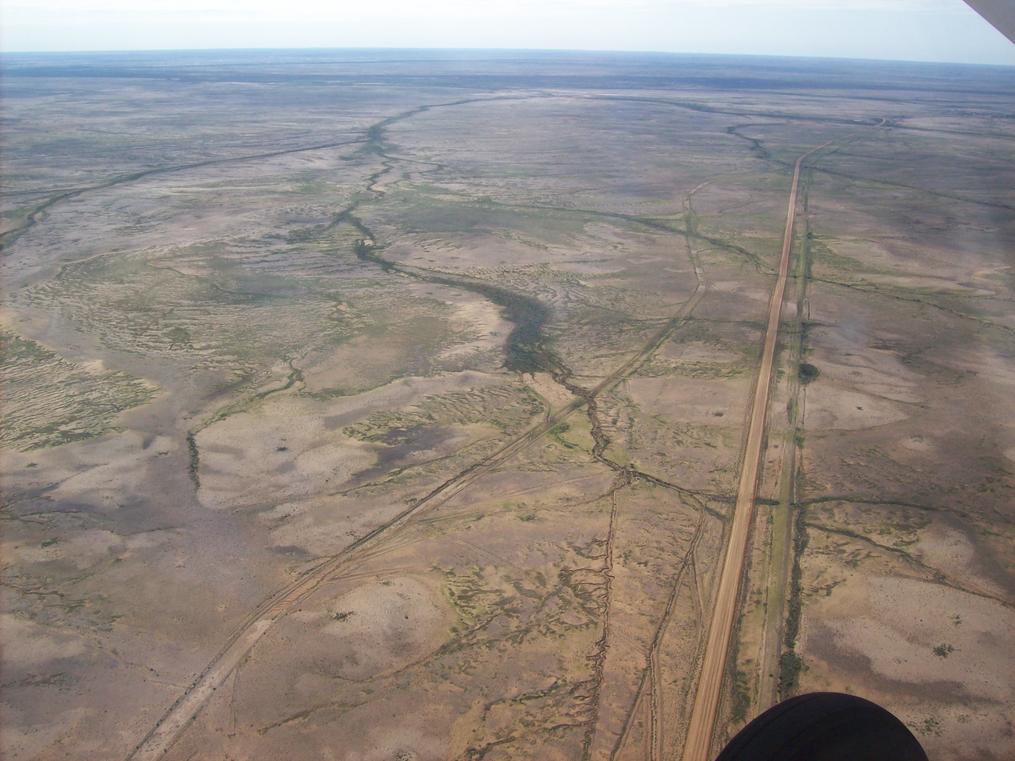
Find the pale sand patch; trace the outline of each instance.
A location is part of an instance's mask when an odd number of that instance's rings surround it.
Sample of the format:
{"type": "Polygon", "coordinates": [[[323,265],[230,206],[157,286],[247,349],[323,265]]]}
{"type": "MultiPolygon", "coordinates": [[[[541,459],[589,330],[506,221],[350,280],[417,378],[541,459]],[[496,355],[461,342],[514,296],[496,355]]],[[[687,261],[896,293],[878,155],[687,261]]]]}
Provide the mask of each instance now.
{"type": "Polygon", "coordinates": [[[923,453],[929,452],[937,450],[937,446],[927,439],[919,435],[904,438],[900,443],[901,447],[911,451],[923,453]]]}
{"type": "Polygon", "coordinates": [[[450,323],[454,329],[465,332],[471,332],[477,337],[450,346],[441,351],[437,358],[444,360],[465,356],[474,353],[502,347],[513,328],[513,324],[504,318],[501,309],[495,304],[485,299],[474,299],[459,303],[447,302],[456,309],[450,323]]]}
{"type": "MultiPolygon", "coordinates": [[[[871,395],[878,396],[894,401],[915,403],[921,401],[917,383],[904,379],[896,368],[884,367],[887,363],[896,361],[894,357],[880,358],[882,367],[872,367],[866,357],[850,355],[850,361],[841,363],[824,358],[814,361],[825,381],[834,381],[840,384],[862,389],[871,395]]],[[[913,375],[906,371],[905,376],[913,375]]]]}
{"type": "Polygon", "coordinates": [[[867,267],[876,268],[892,268],[900,264],[898,258],[894,256],[884,246],[880,245],[877,241],[859,238],[834,238],[822,236],[819,241],[838,255],[853,258],[867,267]]]}
{"type": "MultiPolygon", "coordinates": [[[[270,533],[272,546],[282,549],[297,548],[313,556],[325,556],[332,555],[392,516],[399,508],[402,496],[387,489],[379,494],[367,489],[349,497],[338,494],[327,494],[280,504],[260,516],[270,533]]],[[[476,424],[456,427],[448,438],[442,440],[438,448],[414,450],[406,459],[390,463],[391,468],[402,467],[450,453],[469,442],[496,435],[496,431],[488,426],[476,424]]],[[[416,493],[424,492],[447,476],[439,472],[429,477],[421,474],[416,493]]],[[[370,477],[385,478],[385,473],[377,473],[370,477]]]]}
{"type": "MultiPolygon", "coordinates": [[[[923,377],[905,364],[896,351],[872,348],[869,344],[876,326],[865,319],[856,318],[837,322],[836,329],[817,327],[813,335],[813,352],[811,361],[821,372],[821,380],[834,382],[840,385],[853,387],[871,394],[902,402],[922,402],[919,390],[923,377]]],[[[820,386],[815,384],[814,388],[820,390],[820,386]]]]}
{"type": "Polygon", "coordinates": [[[554,410],[558,410],[574,400],[574,396],[552,378],[551,374],[540,372],[524,376],[523,381],[530,387],[542,398],[547,401],[554,410]]]}
{"type": "Polygon", "coordinates": [[[18,564],[49,562],[62,562],[80,570],[84,570],[101,561],[116,558],[122,560],[127,555],[137,550],[145,550],[162,544],[166,540],[165,532],[148,532],[127,536],[123,536],[103,529],[88,529],[74,535],[68,539],[44,546],[33,544],[12,545],[6,542],[3,547],[3,556],[9,559],[15,559],[18,564]]]}
{"type": "Polygon", "coordinates": [[[742,414],[747,395],[745,389],[750,379],[729,379],[722,382],[703,383],[701,379],[678,376],[663,377],[633,377],[623,382],[623,387],[640,408],[674,421],[688,422],[714,425],[725,421],[728,417],[742,414]]]}
{"type": "Polygon", "coordinates": [[[371,408],[371,410],[409,404],[414,400],[427,394],[432,394],[502,383],[506,377],[475,371],[465,371],[429,377],[420,377],[412,376],[398,379],[380,387],[357,394],[330,399],[327,403],[329,414],[341,413],[351,410],[371,408]]]}
{"type": "Polygon", "coordinates": [[[830,382],[823,384],[819,382],[809,387],[807,394],[806,428],[811,431],[834,430],[856,430],[880,426],[907,419],[909,415],[903,407],[890,401],[856,391],[845,389],[830,382]]]}
{"type": "Polygon", "coordinates": [[[999,281],[1003,283],[1005,278],[1013,269],[1012,265],[1000,264],[996,264],[979,268],[973,271],[970,277],[975,280],[986,280],[990,286],[997,285],[999,281]]]}
{"type": "Polygon", "coordinates": [[[311,393],[331,389],[359,389],[376,381],[384,382],[400,368],[405,348],[390,341],[379,341],[373,336],[364,335],[356,337],[337,347],[329,347],[317,357],[313,352],[303,361],[304,388],[311,393]]]}
{"type": "Polygon", "coordinates": [[[566,272],[571,272],[582,275],[601,275],[619,274],[629,266],[631,259],[643,255],[652,255],[661,249],[666,252],[670,242],[664,237],[653,234],[645,234],[590,220],[583,225],[583,235],[570,245],[555,247],[555,253],[561,258],[553,263],[554,268],[566,272]]]}
{"type": "Polygon", "coordinates": [[[108,369],[103,359],[94,359],[92,360],[84,361],[79,363],[79,367],[90,374],[100,375],[107,371],[108,369]]]}
{"type": "Polygon", "coordinates": [[[464,372],[429,378],[405,378],[360,394],[323,400],[300,396],[280,396],[271,398],[249,411],[233,415],[206,428],[196,436],[199,453],[199,499],[205,506],[217,508],[264,507],[309,499],[325,492],[336,493],[352,475],[368,468],[376,462],[376,456],[371,447],[344,434],[343,429],[375,412],[404,408],[428,395],[504,382],[499,376],[473,372],[464,372]]]}
{"type": "Polygon", "coordinates": [[[711,282],[710,280],[708,289],[713,292],[734,294],[741,298],[767,304],[772,294],[767,290],[750,286],[739,281],[720,281],[711,282]]]}
{"type": "Polygon", "coordinates": [[[943,294],[974,297],[983,296],[993,296],[996,292],[986,289],[964,286],[946,278],[931,276],[897,275],[869,274],[865,273],[862,280],[873,284],[885,286],[892,286],[902,289],[924,289],[929,292],[943,294]]]}
{"type": "Polygon", "coordinates": [[[326,556],[334,554],[390,517],[392,513],[392,500],[383,498],[347,497],[335,495],[324,495],[302,500],[282,503],[261,515],[262,519],[270,528],[271,545],[277,548],[297,548],[313,556],[326,556]]]}
{"type": "MultiPolygon", "coordinates": [[[[1008,358],[984,342],[977,341],[961,346],[950,346],[947,352],[939,351],[929,356],[935,363],[943,365],[964,373],[971,371],[987,382],[1012,389],[1011,393],[1015,393],[1015,364],[1008,358]]],[[[1010,393],[1002,388],[1005,393],[1010,393]]]]}
{"type": "Polygon", "coordinates": [[[691,341],[683,343],[674,340],[664,343],[656,355],[668,359],[678,360],[689,363],[709,363],[722,364],[727,363],[731,364],[739,361],[742,356],[736,353],[702,341],[691,341]]]}
{"type": "Polygon", "coordinates": [[[16,615],[6,613],[0,615],[0,629],[4,644],[3,654],[5,665],[5,672],[9,674],[16,669],[37,667],[55,660],[75,657],[84,653],[86,648],[81,638],[73,635],[61,633],[59,629],[50,627],[43,627],[16,615]]]}
{"type": "Polygon", "coordinates": [[[405,234],[385,249],[385,257],[414,266],[431,267],[438,263],[441,269],[463,271],[475,268],[490,269],[539,265],[551,262],[561,254],[573,256],[574,252],[572,248],[555,246],[541,240],[529,239],[517,233],[509,237],[493,230],[481,233],[469,233],[462,231],[453,234],[415,233],[405,234]]]}
{"type": "Polygon", "coordinates": [[[326,426],[330,429],[337,429],[350,425],[374,412],[403,409],[431,394],[441,394],[503,384],[506,377],[475,371],[460,372],[429,377],[406,377],[361,393],[329,399],[320,403],[326,426]]]}
{"type": "Polygon", "coordinates": [[[328,610],[300,611],[293,614],[294,619],[317,630],[318,643],[330,654],[329,671],[343,679],[366,680],[386,672],[397,671],[435,650],[445,641],[453,618],[447,604],[437,590],[413,577],[395,577],[366,583],[327,604],[328,610]]]}
{"type": "MultiPolygon", "coordinates": [[[[53,745],[72,738],[79,739],[90,723],[94,723],[98,707],[90,708],[80,707],[67,710],[55,710],[50,706],[43,717],[29,715],[12,701],[3,705],[5,719],[3,729],[3,749],[10,759],[34,759],[47,760],[55,757],[44,753],[53,745]]],[[[76,742],[75,754],[82,758],[88,757],[82,752],[86,746],[96,743],[76,742]]]]}
{"type": "Polygon", "coordinates": [[[253,411],[233,415],[201,431],[196,437],[200,457],[198,497],[204,506],[223,509],[264,505],[311,495],[332,483],[337,486],[349,478],[352,473],[370,466],[376,457],[358,442],[328,428],[322,414],[326,410],[320,402],[289,397],[274,400],[253,411]]]}
{"type": "Polygon", "coordinates": [[[826,245],[836,254],[856,260],[864,270],[861,276],[864,280],[910,288],[940,289],[972,295],[990,294],[992,292],[962,285],[960,281],[976,274],[968,270],[968,262],[950,255],[949,251],[924,247],[918,250],[910,243],[896,240],[891,242],[891,248],[874,240],[859,238],[822,238],[821,242],[826,245]],[[922,274],[911,274],[914,259],[906,254],[918,255],[933,262],[922,274]]]}
{"type": "Polygon", "coordinates": [[[1015,698],[1015,662],[1010,657],[1006,634],[1015,629],[1015,613],[997,602],[937,584],[906,578],[877,576],[866,579],[854,575],[829,598],[816,598],[805,606],[805,622],[818,621],[832,633],[831,648],[813,636],[821,627],[804,626],[803,651],[805,659],[815,656],[831,664],[833,673],[844,669],[853,675],[844,677],[849,681],[863,678],[856,663],[867,662],[870,672],[892,681],[911,685],[950,682],[960,685],[967,696],[1008,703],[1015,698]],[[934,654],[934,647],[949,644],[953,649],[945,658],[934,654]],[[955,624],[954,615],[960,615],[961,623],[955,624]],[[843,657],[846,664],[837,665],[843,657]]]}
{"type": "Polygon", "coordinates": [[[413,694],[395,696],[382,704],[396,719],[386,722],[377,721],[375,703],[350,711],[348,722],[356,730],[343,736],[340,740],[325,748],[323,758],[347,761],[436,761],[443,759],[465,757],[449,752],[445,725],[449,718],[439,705],[422,705],[413,702],[413,694]]]}
{"type": "MultiPolygon", "coordinates": [[[[182,444],[172,436],[157,436],[150,439],[140,431],[130,431],[120,434],[113,434],[88,442],[85,446],[63,447],[51,457],[66,475],[57,487],[49,493],[53,500],[83,501],[112,510],[117,508],[127,495],[144,494],[150,486],[147,481],[147,469],[152,460],[177,449],[182,444]]],[[[29,459],[47,458],[46,454],[31,452],[29,459]]]]}
{"type": "Polygon", "coordinates": [[[920,532],[918,541],[909,551],[929,565],[939,570],[960,583],[1004,599],[1007,593],[999,584],[977,572],[978,564],[977,549],[964,533],[951,528],[935,520],[924,530],[920,532]]]}

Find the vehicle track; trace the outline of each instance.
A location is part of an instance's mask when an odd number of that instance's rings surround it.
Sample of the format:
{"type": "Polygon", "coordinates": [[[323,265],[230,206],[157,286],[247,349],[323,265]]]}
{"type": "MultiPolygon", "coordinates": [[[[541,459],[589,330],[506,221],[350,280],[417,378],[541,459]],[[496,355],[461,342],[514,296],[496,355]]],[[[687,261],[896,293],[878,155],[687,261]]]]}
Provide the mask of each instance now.
{"type": "MultiPolygon", "coordinates": [[[[594,398],[586,407],[591,424],[594,443],[591,453],[596,460],[612,469],[629,484],[638,479],[672,490],[695,501],[703,515],[712,513],[701,498],[716,498],[721,499],[721,495],[710,495],[689,490],[636,469],[630,465],[622,466],[607,457],[605,453],[609,443],[598,416],[594,398]]],[[[653,687],[650,696],[652,706],[648,720],[652,731],[646,735],[645,758],[657,759],[661,751],[661,733],[658,722],[661,688],[658,682],[658,650],[650,648],[639,688],[629,708],[621,738],[615,743],[610,756],[611,760],[622,746],[633,719],[641,704],[646,675],[650,676],[653,687]]],[[[599,643],[600,647],[596,657],[592,698],[592,717],[583,745],[583,761],[590,759],[599,719],[599,700],[603,685],[605,660],[610,644],[609,638],[610,590],[608,586],[603,616],[604,633],[599,643]]],[[[692,238],[697,237],[693,196],[712,180],[705,180],[687,193],[684,203],[685,216],[687,221],[684,233],[687,254],[696,276],[695,295],[703,296],[707,286],[701,266],[694,249],[692,238]]],[[[612,555],[614,542],[616,495],[614,491],[614,501],[607,539],[608,553],[608,570],[612,573],[612,555]]],[[[582,390],[565,380],[561,381],[572,393],[580,394],[582,390]]],[[[696,537],[684,563],[690,558],[692,574],[694,547],[697,543],[696,537]]],[[[682,310],[684,320],[693,312],[694,304],[682,310]]],[[[674,591],[664,614],[664,626],[675,595],[674,591]]],[[[683,572],[683,566],[674,585],[679,586],[679,577],[683,572]]]]}
{"type": "Polygon", "coordinates": [[[759,659],[758,708],[763,711],[779,701],[780,660],[783,650],[788,602],[787,593],[790,588],[794,553],[792,548],[798,459],[797,437],[803,432],[806,403],[806,390],[800,379],[797,369],[804,358],[806,340],[804,326],[809,316],[808,285],[811,254],[809,242],[810,218],[808,207],[808,183],[805,178],[802,187],[803,242],[795,266],[795,312],[792,319],[792,337],[787,348],[787,363],[795,367],[788,373],[787,396],[791,400],[787,419],[789,426],[781,450],[778,505],[772,509],[771,533],[766,590],[766,604],[759,659]]]}
{"type": "Polygon", "coordinates": [[[646,103],[668,106],[703,113],[711,113],[739,117],[777,119],[784,122],[790,121],[807,122],[823,124],[836,124],[848,126],[882,126],[885,120],[877,123],[867,119],[852,119],[811,114],[733,109],[723,109],[697,101],[687,101],[647,96],[603,95],[586,95],[582,97],[588,100],[646,103]]]}
{"type": "Polygon", "coordinates": [[[636,716],[640,708],[648,714],[646,724],[650,728],[648,741],[649,753],[647,757],[655,761],[661,751],[661,715],[658,709],[658,696],[654,694],[659,688],[658,681],[658,656],[662,641],[668,628],[673,609],[685,574],[692,565],[694,555],[704,530],[706,512],[699,509],[699,519],[693,535],[678,569],[673,578],[671,589],[663,613],[653,635],[646,658],[646,666],[643,671],[635,697],[630,706],[621,732],[616,741],[609,757],[610,761],[614,760],[626,744],[636,716]],[[648,698],[648,710],[642,708],[648,698]]]}
{"type": "Polygon", "coordinates": [[[638,369],[676,330],[701,298],[700,287],[681,310],[637,352],[583,396],[578,397],[540,423],[532,427],[490,455],[445,481],[395,516],[354,541],[342,551],[306,571],[295,580],[255,609],[245,620],[191,685],[170,707],[127,757],[128,761],[149,761],[163,756],[220,685],[275,622],[312,593],[339,570],[358,559],[357,554],[380,538],[402,527],[421,512],[435,507],[461,492],[479,477],[495,468],[544,435],[553,427],[603,392],[611,389],[638,369]]]}
{"type": "Polygon", "coordinates": [[[683,756],[684,761],[708,761],[731,638],[748,545],[748,541],[761,465],[761,459],[776,344],[789,267],[801,167],[804,161],[827,143],[803,154],[796,159],[791,186],[778,274],[770,300],[768,320],[749,421],[736,502],[714,601],[714,605],[689,723],[683,756]]]}
{"type": "MultiPolygon", "coordinates": [[[[25,232],[43,219],[46,211],[63,202],[91,192],[103,190],[156,175],[166,174],[218,165],[274,158],[287,155],[331,149],[348,145],[363,144],[376,152],[381,152],[377,147],[380,137],[387,126],[435,108],[447,107],[494,100],[511,100],[552,97],[546,93],[521,96],[500,96],[469,98],[443,103],[425,105],[383,119],[367,128],[361,137],[342,141],[324,143],[232,157],[224,157],[142,170],[117,176],[93,185],[63,190],[48,198],[29,212],[22,223],[0,234],[0,252],[6,250],[25,232]]],[[[370,190],[380,175],[375,175],[369,180],[370,190]]],[[[384,173],[391,167],[386,167],[380,174],[384,173]]]]}
{"type": "MultiPolygon", "coordinates": [[[[578,392],[574,399],[491,454],[448,479],[390,519],[354,541],[341,551],[305,571],[291,583],[264,601],[247,617],[193,682],[176,700],[127,756],[127,761],[151,761],[162,757],[217,690],[273,625],[341,569],[361,559],[361,554],[378,540],[405,526],[413,518],[444,503],[465,489],[478,478],[514,456],[580,408],[593,404],[598,395],[613,388],[641,367],[686,320],[704,295],[705,287],[699,266],[695,261],[696,287],[690,298],[638,351],[590,389],[567,385],[578,392]]],[[[374,195],[383,195],[375,184],[394,167],[381,146],[384,128],[396,122],[435,108],[489,100],[505,100],[509,98],[477,98],[419,107],[383,120],[368,129],[364,150],[373,151],[385,159],[384,167],[368,179],[368,188],[374,195]]],[[[369,231],[352,215],[353,207],[339,213],[336,219],[348,220],[369,235],[369,231]]],[[[568,381],[571,372],[557,361],[552,371],[558,382],[568,381]]],[[[403,267],[374,255],[368,258],[389,271],[402,271],[403,267]]],[[[419,275],[415,268],[406,267],[402,274],[419,275]]]]}
{"type": "Polygon", "coordinates": [[[598,724],[601,692],[604,679],[605,664],[610,645],[610,615],[612,599],[615,536],[618,508],[618,491],[631,484],[630,472],[624,471],[618,474],[614,486],[611,490],[611,510],[604,552],[604,566],[602,571],[604,582],[602,624],[602,634],[596,645],[596,652],[593,658],[593,677],[594,683],[590,700],[592,717],[583,739],[582,760],[589,761],[596,728],[598,724]]]}
{"type": "Polygon", "coordinates": [[[23,223],[0,234],[0,251],[7,249],[25,232],[43,219],[46,211],[63,202],[91,192],[108,189],[116,186],[133,182],[148,177],[225,164],[273,158],[293,154],[330,149],[366,142],[368,138],[363,137],[354,139],[313,145],[240,156],[219,158],[149,169],[118,176],[93,185],[62,191],[48,198],[27,214],[23,223]]]}

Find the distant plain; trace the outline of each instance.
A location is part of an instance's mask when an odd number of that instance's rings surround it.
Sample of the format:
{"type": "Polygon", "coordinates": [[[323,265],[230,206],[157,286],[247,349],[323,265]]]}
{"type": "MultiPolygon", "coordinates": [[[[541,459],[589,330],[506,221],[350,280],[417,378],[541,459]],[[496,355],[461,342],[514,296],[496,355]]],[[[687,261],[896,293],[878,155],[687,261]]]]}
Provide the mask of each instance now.
{"type": "Polygon", "coordinates": [[[12,759],[313,759],[679,759],[739,470],[794,160],[821,145],[804,166],[759,496],[716,744],[780,697],[823,688],[857,693],[889,707],[937,759],[1009,759],[1015,750],[1015,180],[1015,74],[1004,68],[759,58],[573,53],[359,50],[3,56],[2,66],[2,531],[0,755],[12,759]]]}

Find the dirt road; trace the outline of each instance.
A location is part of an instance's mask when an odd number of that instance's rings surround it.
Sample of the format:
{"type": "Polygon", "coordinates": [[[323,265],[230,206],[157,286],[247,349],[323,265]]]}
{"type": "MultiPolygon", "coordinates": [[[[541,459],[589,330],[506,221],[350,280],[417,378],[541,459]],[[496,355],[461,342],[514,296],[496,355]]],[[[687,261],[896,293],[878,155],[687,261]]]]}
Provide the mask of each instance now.
{"type": "Polygon", "coordinates": [[[390,520],[376,527],[340,552],[310,569],[289,585],[264,602],[249,615],[218,652],[205,669],[173,704],[129,754],[127,761],[153,761],[162,757],[204,706],[218,688],[272,626],[337,572],[356,560],[361,553],[423,513],[431,510],[465,489],[481,476],[489,472],[546,434],[549,430],[602,393],[612,389],[640,368],[685,321],[704,295],[705,287],[700,270],[695,266],[697,285],[689,300],[635,353],[584,395],[576,398],[487,457],[447,480],[390,520]]]}
{"type": "Polygon", "coordinates": [[[782,248],[777,280],[770,299],[769,314],[762,356],[755,388],[736,502],[720,576],[704,655],[688,728],[683,757],[684,761],[708,761],[734,620],[757,488],[776,344],[790,261],[800,170],[804,160],[819,148],[815,148],[796,159],[790,193],[782,248]]]}

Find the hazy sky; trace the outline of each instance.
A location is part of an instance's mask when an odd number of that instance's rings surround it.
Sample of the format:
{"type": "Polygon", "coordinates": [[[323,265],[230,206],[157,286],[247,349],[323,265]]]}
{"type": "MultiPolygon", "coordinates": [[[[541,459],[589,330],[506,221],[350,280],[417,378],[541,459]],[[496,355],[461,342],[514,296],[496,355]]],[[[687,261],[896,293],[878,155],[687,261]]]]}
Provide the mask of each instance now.
{"type": "Polygon", "coordinates": [[[1015,47],[959,0],[0,0],[0,46],[5,51],[108,50],[260,47],[436,47],[585,49],[795,55],[1015,64],[1015,47]]]}

